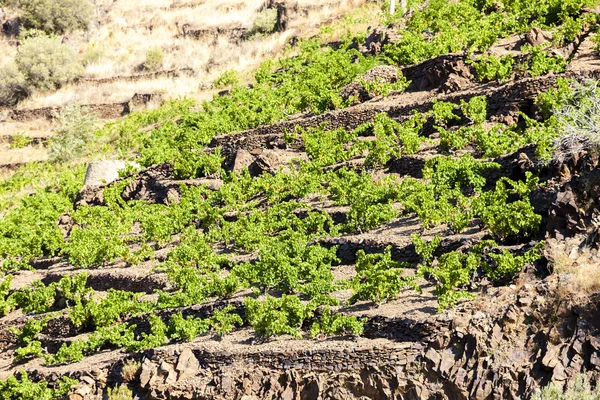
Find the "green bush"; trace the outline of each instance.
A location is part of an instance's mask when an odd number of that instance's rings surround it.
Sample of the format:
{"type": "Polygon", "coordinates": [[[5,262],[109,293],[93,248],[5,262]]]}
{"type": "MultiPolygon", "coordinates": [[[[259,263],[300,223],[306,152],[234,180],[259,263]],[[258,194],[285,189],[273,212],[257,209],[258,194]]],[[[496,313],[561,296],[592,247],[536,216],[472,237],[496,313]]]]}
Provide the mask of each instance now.
{"type": "Polygon", "coordinates": [[[250,31],[251,34],[269,34],[274,32],[276,28],[277,22],[277,9],[266,9],[258,13],[253,23],[253,25],[250,31]]]}
{"type": "Polygon", "coordinates": [[[0,394],[2,399],[11,400],[49,400],[63,397],[67,395],[71,387],[78,383],[78,382],[65,376],[60,379],[56,389],[50,389],[45,380],[35,383],[29,379],[25,371],[21,369],[19,378],[12,376],[5,381],[0,381],[0,394]]]}
{"type": "Polygon", "coordinates": [[[164,56],[164,52],[158,47],[152,47],[146,54],[146,58],[143,64],[144,69],[149,70],[157,70],[161,68],[163,64],[164,56]]]}
{"type": "Polygon", "coordinates": [[[532,397],[532,400],[600,400],[600,385],[596,385],[596,389],[592,389],[588,378],[583,375],[579,375],[576,379],[574,383],[564,390],[560,384],[552,383],[541,390],[536,391],[532,397]]]}
{"type": "Polygon", "coordinates": [[[76,158],[82,155],[85,151],[90,143],[94,141],[97,121],[96,117],[92,114],[88,113],[86,109],[78,106],[71,106],[66,108],[57,118],[60,123],[60,127],[56,129],[55,133],[49,145],[49,156],[51,161],[56,162],[65,162],[76,158]]]}
{"type": "Polygon", "coordinates": [[[93,15],[94,10],[91,2],[84,0],[19,0],[19,6],[23,14],[24,24],[26,28],[38,29],[50,34],[51,33],[63,34],[63,33],[79,29],[86,29],[93,15]]]}
{"type": "Polygon", "coordinates": [[[12,107],[22,100],[26,98],[30,95],[30,90],[26,82],[25,77],[18,69],[14,63],[10,63],[0,67],[0,107],[12,107]]]}
{"type": "Polygon", "coordinates": [[[47,37],[34,37],[24,41],[20,47],[15,60],[18,68],[25,78],[28,84],[36,88],[43,90],[55,90],[75,80],[83,74],[83,67],[78,63],[76,53],[69,47],[60,43],[57,38],[47,37]]]}
{"type": "Polygon", "coordinates": [[[107,395],[108,393],[108,399],[111,400],[130,400],[134,398],[133,392],[125,385],[123,384],[112,388],[108,388],[107,395]]]}
{"type": "Polygon", "coordinates": [[[502,81],[507,79],[512,75],[513,71],[514,58],[511,54],[500,57],[491,55],[489,56],[483,56],[477,61],[471,62],[475,69],[478,79],[482,82],[488,82],[494,80],[502,81]]]}

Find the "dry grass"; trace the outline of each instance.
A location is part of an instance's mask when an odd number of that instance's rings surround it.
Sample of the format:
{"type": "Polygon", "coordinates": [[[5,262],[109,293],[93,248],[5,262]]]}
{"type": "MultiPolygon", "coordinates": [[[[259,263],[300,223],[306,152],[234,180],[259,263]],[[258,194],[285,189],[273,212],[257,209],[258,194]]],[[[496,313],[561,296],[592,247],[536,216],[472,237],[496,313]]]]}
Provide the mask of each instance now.
{"type": "Polygon", "coordinates": [[[48,160],[48,153],[46,149],[42,147],[29,147],[12,149],[4,147],[0,147],[0,166],[6,165],[19,164],[29,162],[40,161],[44,161],[48,160]]]}
{"type": "Polygon", "coordinates": [[[547,256],[551,262],[550,266],[556,274],[566,274],[568,284],[562,288],[566,293],[579,294],[590,294],[600,292],[600,260],[598,257],[597,251],[586,246],[582,247],[579,239],[570,239],[563,241],[559,241],[552,239],[547,242],[546,249],[547,256]]]}
{"type": "MultiPolygon", "coordinates": [[[[334,22],[325,39],[336,40],[350,30],[364,30],[373,23],[378,12],[374,4],[366,4],[367,0],[344,0],[338,1],[300,0],[288,2],[290,19],[287,31],[240,41],[231,41],[226,37],[219,37],[216,41],[196,40],[182,35],[182,27],[186,24],[195,29],[207,29],[219,27],[251,28],[257,13],[265,6],[265,0],[141,0],[133,2],[124,0],[95,0],[96,11],[99,24],[88,32],[69,35],[69,42],[86,62],[85,78],[108,78],[139,73],[148,51],[152,48],[160,48],[165,54],[162,69],[167,70],[190,68],[195,71],[194,76],[147,81],[107,83],[103,84],[81,83],[49,93],[37,93],[21,104],[19,108],[30,108],[76,104],[106,103],[124,101],[136,93],[161,92],[167,98],[186,96],[203,100],[212,94],[201,93],[203,87],[207,87],[226,70],[239,70],[242,76],[256,68],[264,59],[277,57],[292,37],[306,37],[318,34],[320,26],[327,22],[334,22]],[[349,12],[346,18],[339,17],[349,12]]],[[[14,55],[16,48],[5,41],[0,43],[0,49],[9,61],[14,55]]]]}

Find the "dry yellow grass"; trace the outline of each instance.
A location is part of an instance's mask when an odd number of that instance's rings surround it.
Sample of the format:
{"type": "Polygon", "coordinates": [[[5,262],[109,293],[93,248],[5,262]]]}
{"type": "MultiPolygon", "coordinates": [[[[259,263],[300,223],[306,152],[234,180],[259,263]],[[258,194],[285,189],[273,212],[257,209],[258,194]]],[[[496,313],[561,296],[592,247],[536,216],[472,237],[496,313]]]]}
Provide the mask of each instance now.
{"type": "MultiPolygon", "coordinates": [[[[168,70],[190,68],[194,71],[193,75],[176,78],[160,78],[149,81],[121,82],[98,84],[84,82],[50,93],[35,93],[31,98],[20,104],[19,108],[32,108],[73,104],[107,103],[126,100],[136,93],[161,92],[167,98],[186,96],[201,100],[211,96],[213,92],[202,93],[202,88],[206,88],[226,70],[237,70],[243,74],[254,69],[265,59],[275,57],[279,54],[292,37],[306,37],[318,34],[320,26],[366,4],[368,0],[341,0],[337,1],[305,0],[288,1],[290,18],[287,31],[240,41],[230,41],[228,37],[222,36],[215,41],[198,40],[182,35],[182,27],[187,24],[193,29],[236,28],[251,28],[257,14],[265,5],[265,0],[141,0],[133,2],[125,0],[95,0],[98,22],[87,32],[69,34],[69,44],[75,48],[83,60],[87,61],[85,78],[99,79],[136,74],[146,58],[146,53],[151,49],[159,48],[165,54],[161,69],[168,70]]],[[[354,14],[355,20],[347,20],[331,31],[329,39],[333,40],[346,33],[352,25],[363,31],[374,20],[377,10],[372,3],[354,14]]],[[[11,60],[17,49],[5,41],[0,41],[0,50],[4,48],[4,61],[11,60]]]]}
{"type": "Polygon", "coordinates": [[[550,260],[550,266],[555,273],[568,275],[567,283],[562,289],[567,293],[590,294],[600,292],[600,261],[598,258],[597,250],[586,246],[582,246],[580,237],[563,241],[558,241],[554,239],[548,240],[546,247],[546,255],[550,260]]]}
{"type": "Polygon", "coordinates": [[[12,149],[3,147],[0,150],[0,166],[4,165],[19,164],[28,162],[41,161],[46,161],[48,158],[48,153],[46,149],[42,147],[29,147],[12,149]]]}

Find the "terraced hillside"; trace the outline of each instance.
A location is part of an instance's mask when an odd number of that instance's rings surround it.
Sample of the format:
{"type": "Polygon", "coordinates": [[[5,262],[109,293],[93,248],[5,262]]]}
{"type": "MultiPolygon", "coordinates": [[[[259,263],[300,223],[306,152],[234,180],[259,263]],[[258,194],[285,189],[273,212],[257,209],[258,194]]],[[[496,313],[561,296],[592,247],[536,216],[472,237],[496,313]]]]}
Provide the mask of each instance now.
{"type": "Polygon", "coordinates": [[[69,0],[45,1],[30,0],[14,1],[2,0],[0,4],[0,106],[0,173],[8,175],[25,162],[48,160],[48,151],[39,144],[48,142],[60,124],[57,120],[69,106],[83,107],[103,120],[115,120],[138,110],[156,107],[166,100],[188,97],[200,102],[230,87],[231,82],[244,81],[263,61],[280,57],[288,44],[320,33],[319,26],[329,23],[328,32],[321,34],[332,40],[378,21],[369,14],[380,14],[377,7],[362,0],[326,1],[183,1],[80,1],[81,6],[89,3],[90,15],[84,26],[66,30],[47,24],[40,26],[34,24],[40,19],[53,21],[50,15],[64,25],[71,15],[60,15],[60,8],[74,7],[72,14],[77,14],[77,3],[69,0]],[[48,70],[61,81],[49,86],[39,81],[41,76],[23,78],[18,66],[26,45],[41,35],[55,39],[57,47],[67,51],[70,68],[60,72],[53,70],[52,55],[36,60],[38,71],[48,70]]]}
{"type": "Polygon", "coordinates": [[[0,284],[0,398],[146,398],[417,399],[526,399],[546,385],[568,386],[582,376],[595,385],[600,367],[600,326],[597,319],[600,174],[598,163],[598,66],[596,2],[582,0],[529,2],[432,0],[423,4],[410,3],[407,15],[387,16],[388,26],[344,41],[328,44],[316,38],[299,42],[290,56],[262,64],[250,86],[237,85],[199,107],[190,100],[171,101],[155,109],[134,113],[99,129],[82,149],[81,158],[97,153],[129,162],[116,179],[91,172],[100,167],[107,174],[118,162],[91,165],[84,179],[87,164],[72,158],[24,165],[0,185],[0,250],[3,277],[0,284]]]}

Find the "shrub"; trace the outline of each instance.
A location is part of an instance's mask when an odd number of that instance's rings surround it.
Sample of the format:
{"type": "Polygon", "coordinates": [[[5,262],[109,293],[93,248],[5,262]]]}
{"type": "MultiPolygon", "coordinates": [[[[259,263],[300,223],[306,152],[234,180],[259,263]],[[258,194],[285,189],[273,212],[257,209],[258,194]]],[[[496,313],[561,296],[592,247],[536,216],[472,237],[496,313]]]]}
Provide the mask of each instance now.
{"type": "Polygon", "coordinates": [[[163,64],[164,56],[164,52],[159,47],[155,47],[151,49],[146,53],[146,59],[143,64],[143,68],[147,70],[157,70],[161,68],[163,64]]]}
{"type": "Polygon", "coordinates": [[[215,88],[224,88],[229,86],[231,87],[238,86],[240,82],[239,81],[238,73],[234,70],[227,70],[214,82],[215,88]]]}
{"type": "Polygon", "coordinates": [[[566,389],[562,389],[560,384],[552,383],[541,390],[536,391],[532,397],[532,400],[596,400],[600,399],[600,385],[597,385],[595,389],[592,390],[589,380],[583,375],[581,375],[576,378],[575,382],[566,389]]]}
{"type": "Polygon", "coordinates": [[[30,90],[26,82],[25,77],[18,69],[15,63],[10,63],[0,68],[0,107],[11,107],[16,105],[16,104],[30,95],[30,90]]]}
{"type": "Polygon", "coordinates": [[[507,79],[512,75],[513,71],[514,58],[510,55],[500,57],[496,56],[483,56],[477,61],[472,63],[476,71],[478,79],[483,82],[488,82],[494,80],[502,81],[507,79]]]}
{"type": "Polygon", "coordinates": [[[554,153],[554,160],[560,162],[578,157],[583,150],[597,150],[600,146],[600,89],[598,86],[598,81],[590,80],[582,84],[575,84],[574,89],[568,100],[561,105],[555,105],[553,111],[557,121],[558,130],[563,134],[557,141],[554,153]]]}
{"type": "Polygon", "coordinates": [[[20,0],[19,5],[23,13],[24,22],[25,28],[32,28],[41,30],[47,33],[53,33],[62,34],[69,31],[80,29],[86,29],[93,15],[93,4],[86,0],[20,0]]]}
{"type": "Polygon", "coordinates": [[[66,162],[82,155],[85,151],[88,145],[94,140],[97,121],[96,117],[92,114],[88,113],[86,108],[77,106],[68,106],[64,110],[57,118],[60,123],[60,127],[56,129],[55,134],[50,143],[49,148],[49,156],[51,161],[56,162],[66,162]]]}
{"type": "Polygon", "coordinates": [[[77,79],[83,73],[83,69],[77,60],[76,53],[69,47],[60,43],[57,38],[45,37],[34,37],[24,41],[17,54],[16,61],[18,68],[30,85],[42,90],[54,90],[77,79]]]}
{"type": "Polygon", "coordinates": [[[111,400],[130,400],[134,398],[133,392],[125,385],[124,384],[113,388],[108,388],[107,395],[108,393],[108,399],[111,400]]]}
{"type": "Polygon", "coordinates": [[[253,25],[250,31],[251,34],[269,34],[275,31],[277,23],[277,9],[270,8],[258,13],[253,23],[253,25]]]}
{"type": "Polygon", "coordinates": [[[124,364],[122,368],[122,372],[121,376],[125,382],[133,382],[137,377],[141,366],[140,362],[132,360],[127,360],[124,364]]]}

